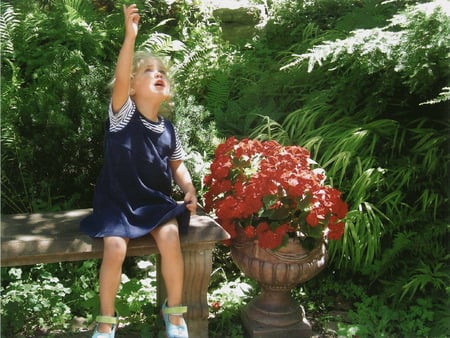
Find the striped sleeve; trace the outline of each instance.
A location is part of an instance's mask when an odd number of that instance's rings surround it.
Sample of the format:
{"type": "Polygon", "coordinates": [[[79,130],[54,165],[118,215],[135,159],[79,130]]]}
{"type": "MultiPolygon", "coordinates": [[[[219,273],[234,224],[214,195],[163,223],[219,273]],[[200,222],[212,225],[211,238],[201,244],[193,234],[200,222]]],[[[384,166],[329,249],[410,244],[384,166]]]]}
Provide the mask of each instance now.
{"type": "Polygon", "coordinates": [[[116,132],[122,130],[129,122],[135,111],[136,106],[129,96],[124,105],[120,109],[117,113],[114,113],[112,109],[112,102],[109,106],[110,132],[116,132]]]}
{"type": "Polygon", "coordinates": [[[173,161],[180,160],[184,160],[186,156],[186,154],[184,150],[181,145],[181,143],[179,139],[178,135],[175,131],[176,147],[174,153],[171,155],[170,160],[173,161]]]}

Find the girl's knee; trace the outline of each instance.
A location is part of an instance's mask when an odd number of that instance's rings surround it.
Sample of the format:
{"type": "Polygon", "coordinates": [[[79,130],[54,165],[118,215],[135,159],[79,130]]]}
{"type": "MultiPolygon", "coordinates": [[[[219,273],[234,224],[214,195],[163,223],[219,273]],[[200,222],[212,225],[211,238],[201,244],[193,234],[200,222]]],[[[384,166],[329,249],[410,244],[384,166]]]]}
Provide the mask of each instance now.
{"type": "Polygon", "coordinates": [[[119,237],[105,237],[104,240],[104,256],[112,255],[112,256],[122,260],[125,258],[127,250],[128,239],[123,238],[119,237]]]}
{"type": "Polygon", "coordinates": [[[170,242],[174,241],[179,242],[179,235],[178,224],[168,223],[163,225],[158,229],[158,233],[157,236],[161,239],[166,242],[170,242]]]}
{"type": "Polygon", "coordinates": [[[162,246],[166,247],[172,247],[172,248],[180,246],[180,239],[179,234],[178,225],[175,220],[174,222],[169,222],[165,224],[160,226],[153,231],[152,234],[160,250],[162,246]]]}

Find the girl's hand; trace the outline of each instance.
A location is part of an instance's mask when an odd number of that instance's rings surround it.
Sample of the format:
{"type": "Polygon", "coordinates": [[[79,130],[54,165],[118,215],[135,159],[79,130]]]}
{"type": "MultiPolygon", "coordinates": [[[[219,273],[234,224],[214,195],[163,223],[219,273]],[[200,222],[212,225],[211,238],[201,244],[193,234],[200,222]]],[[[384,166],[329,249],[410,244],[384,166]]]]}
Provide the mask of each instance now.
{"type": "Polygon", "coordinates": [[[127,5],[123,5],[124,18],[125,22],[125,35],[133,38],[136,38],[138,31],[138,25],[140,17],[138,13],[138,9],[136,5],[134,4],[133,4],[128,7],[125,6],[127,5]]]}
{"type": "Polygon", "coordinates": [[[197,199],[194,193],[190,192],[188,192],[185,194],[184,201],[186,204],[186,208],[192,213],[190,214],[195,214],[196,212],[197,203],[197,199]]]}

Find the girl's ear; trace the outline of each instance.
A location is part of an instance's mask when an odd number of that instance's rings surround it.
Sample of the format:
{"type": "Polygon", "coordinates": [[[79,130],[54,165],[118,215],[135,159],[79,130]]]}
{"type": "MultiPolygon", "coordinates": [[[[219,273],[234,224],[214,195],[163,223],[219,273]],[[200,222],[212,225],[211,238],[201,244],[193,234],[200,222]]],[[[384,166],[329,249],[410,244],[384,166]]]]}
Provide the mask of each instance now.
{"type": "Polygon", "coordinates": [[[130,88],[129,95],[132,96],[135,94],[135,89],[134,88],[130,88]]]}

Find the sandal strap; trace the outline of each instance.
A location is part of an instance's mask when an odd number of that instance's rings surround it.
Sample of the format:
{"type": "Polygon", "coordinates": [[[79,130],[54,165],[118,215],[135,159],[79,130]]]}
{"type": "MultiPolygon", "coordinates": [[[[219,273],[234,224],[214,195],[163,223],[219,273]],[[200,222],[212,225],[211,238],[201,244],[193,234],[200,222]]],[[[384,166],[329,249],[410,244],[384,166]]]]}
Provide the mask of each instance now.
{"type": "Polygon", "coordinates": [[[163,309],[163,313],[165,314],[172,315],[180,315],[187,312],[187,306],[174,306],[172,307],[166,307],[163,309]]]}
{"type": "Polygon", "coordinates": [[[108,316],[104,316],[100,315],[96,317],[96,322],[100,323],[113,324],[117,324],[118,322],[118,321],[117,317],[108,316]]]}

